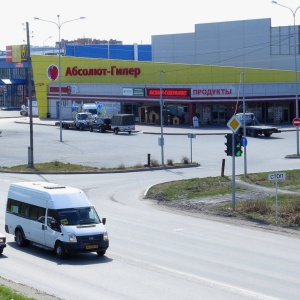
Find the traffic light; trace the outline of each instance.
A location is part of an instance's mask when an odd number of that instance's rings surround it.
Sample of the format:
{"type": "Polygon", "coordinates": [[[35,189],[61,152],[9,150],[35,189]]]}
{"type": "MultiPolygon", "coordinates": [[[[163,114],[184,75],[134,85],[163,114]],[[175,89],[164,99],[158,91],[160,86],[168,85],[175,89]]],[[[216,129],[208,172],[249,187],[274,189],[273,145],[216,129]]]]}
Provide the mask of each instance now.
{"type": "Polygon", "coordinates": [[[226,148],[225,152],[227,153],[227,156],[232,156],[232,134],[226,134],[225,137],[227,141],[226,140],[225,146],[226,144],[226,148]]]}
{"type": "Polygon", "coordinates": [[[235,151],[235,156],[238,157],[242,156],[243,151],[242,150],[242,143],[241,138],[242,140],[242,135],[238,134],[236,135],[235,136],[235,146],[234,153],[235,151]]]}

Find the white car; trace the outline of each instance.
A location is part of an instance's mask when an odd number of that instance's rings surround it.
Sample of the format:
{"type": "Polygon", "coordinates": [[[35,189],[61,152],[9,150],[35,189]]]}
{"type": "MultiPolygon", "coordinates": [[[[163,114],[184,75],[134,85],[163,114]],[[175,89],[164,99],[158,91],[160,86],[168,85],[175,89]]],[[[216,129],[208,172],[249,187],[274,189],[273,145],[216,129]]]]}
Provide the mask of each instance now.
{"type": "Polygon", "coordinates": [[[0,235],[0,253],[1,255],[3,251],[6,246],[6,238],[1,232],[0,235]]]}

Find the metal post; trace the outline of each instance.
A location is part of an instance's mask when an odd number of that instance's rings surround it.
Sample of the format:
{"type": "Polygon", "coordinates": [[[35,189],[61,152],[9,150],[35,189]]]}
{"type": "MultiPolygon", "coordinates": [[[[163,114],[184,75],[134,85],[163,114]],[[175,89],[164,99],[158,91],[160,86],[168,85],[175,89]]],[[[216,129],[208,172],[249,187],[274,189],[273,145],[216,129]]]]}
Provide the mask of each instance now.
{"type": "Polygon", "coordinates": [[[190,148],[191,156],[191,164],[192,162],[192,138],[190,138],[190,144],[191,150],[190,148]]]}
{"type": "Polygon", "coordinates": [[[275,182],[276,188],[276,224],[278,221],[278,182],[277,173],[276,176],[275,182]]]}
{"type": "Polygon", "coordinates": [[[58,65],[59,72],[58,77],[59,75],[59,112],[60,130],[60,142],[62,142],[62,103],[61,86],[61,36],[60,32],[61,26],[60,21],[60,17],[61,16],[57,15],[58,21],[57,25],[58,23],[59,39],[59,61],[58,65]]]}
{"type": "Polygon", "coordinates": [[[28,79],[28,96],[29,106],[30,134],[30,145],[28,148],[28,167],[32,168],[34,167],[33,152],[33,129],[32,110],[32,80],[31,82],[32,76],[32,68],[31,64],[30,47],[29,25],[29,24],[30,23],[26,22],[27,42],[27,53],[28,71],[28,75],[27,73],[28,79]]]}
{"type": "Polygon", "coordinates": [[[234,212],[235,210],[236,203],[235,194],[235,134],[233,131],[232,136],[232,208],[234,212]]]}
{"type": "Polygon", "coordinates": [[[162,165],[164,165],[164,145],[163,128],[163,107],[162,90],[162,75],[163,71],[160,71],[160,109],[161,131],[161,157],[162,165]]]}
{"type": "MultiPolygon", "coordinates": [[[[242,81],[243,99],[243,136],[245,140],[246,138],[246,120],[245,115],[246,111],[245,98],[244,78],[244,72],[241,73],[242,77],[242,81]]],[[[246,178],[247,174],[247,163],[246,148],[248,147],[244,147],[244,175],[246,178]]]]}
{"type": "MultiPolygon", "coordinates": [[[[293,12],[294,26],[294,48],[295,70],[295,84],[296,102],[296,118],[300,117],[299,116],[299,112],[298,95],[298,83],[297,58],[297,54],[296,35],[296,31],[295,18],[296,10],[294,14],[293,12]]],[[[297,150],[297,156],[299,156],[299,126],[297,126],[296,129],[297,150]]],[[[299,8],[298,6],[297,10],[299,8]]]]}

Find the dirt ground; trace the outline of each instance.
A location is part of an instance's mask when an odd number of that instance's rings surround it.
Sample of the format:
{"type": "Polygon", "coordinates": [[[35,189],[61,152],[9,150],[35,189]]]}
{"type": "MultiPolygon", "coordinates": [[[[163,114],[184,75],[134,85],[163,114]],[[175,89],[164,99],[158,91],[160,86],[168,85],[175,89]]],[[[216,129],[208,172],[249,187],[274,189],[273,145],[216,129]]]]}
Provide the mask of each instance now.
{"type": "MultiPolygon", "coordinates": [[[[258,220],[251,220],[236,213],[231,209],[227,211],[222,210],[222,211],[216,209],[216,206],[222,204],[228,204],[232,208],[233,194],[228,194],[226,195],[219,195],[207,198],[195,198],[186,200],[166,201],[162,200],[158,195],[153,199],[161,209],[171,210],[175,213],[186,214],[199,218],[203,218],[225,223],[233,224],[239,226],[244,226],[258,230],[271,231],[275,233],[293,236],[300,238],[300,227],[285,227],[275,224],[271,224],[258,220]]],[[[262,199],[268,197],[274,197],[275,202],[275,193],[274,188],[267,188],[255,185],[248,184],[237,179],[236,184],[247,189],[245,192],[234,193],[235,203],[237,203],[241,201],[262,199]]],[[[278,190],[278,193],[284,193],[299,194],[299,191],[294,192],[283,190],[278,190]]]]}

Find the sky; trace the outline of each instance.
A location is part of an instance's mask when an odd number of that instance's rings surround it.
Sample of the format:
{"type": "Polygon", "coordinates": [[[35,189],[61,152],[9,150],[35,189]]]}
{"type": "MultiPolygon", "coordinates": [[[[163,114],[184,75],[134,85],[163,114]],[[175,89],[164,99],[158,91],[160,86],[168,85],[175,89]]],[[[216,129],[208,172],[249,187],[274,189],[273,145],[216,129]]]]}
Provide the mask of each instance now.
{"type": "MultiPolygon", "coordinates": [[[[300,5],[300,0],[278,0],[277,2],[290,8],[291,10],[272,3],[271,0],[204,0],[200,1],[192,0],[181,1],[177,0],[110,0],[104,1],[98,0],[53,0],[49,1],[33,0],[16,0],[12,1],[3,1],[1,7],[0,30],[0,50],[5,50],[7,45],[18,45],[27,43],[26,22],[28,26],[31,46],[53,46],[59,41],[58,14],[61,23],[60,30],[61,39],[72,40],[79,38],[85,38],[106,40],[115,39],[125,44],[151,44],[151,35],[157,35],[195,32],[195,24],[211,23],[228,21],[270,18],[272,27],[293,25],[294,21],[293,13],[300,5]],[[55,23],[34,20],[35,17],[55,23]],[[84,16],[86,19],[67,22],[84,16]]],[[[296,25],[300,24],[300,8],[295,15],[296,25]]]]}

